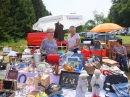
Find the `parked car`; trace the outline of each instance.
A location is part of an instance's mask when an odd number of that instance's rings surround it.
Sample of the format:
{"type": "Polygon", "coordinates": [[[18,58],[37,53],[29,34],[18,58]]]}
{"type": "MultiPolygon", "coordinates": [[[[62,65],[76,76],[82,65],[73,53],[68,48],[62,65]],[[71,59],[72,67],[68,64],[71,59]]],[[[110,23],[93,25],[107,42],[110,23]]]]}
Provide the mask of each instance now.
{"type": "Polygon", "coordinates": [[[113,32],[116,34],[117,35],[121,34],[122,30],[117,30],[113,32]]]}
{"type": "Polygon", "coordinates": [[[128,30],[127,35],[129,35],[130,37],[130,27],[128,27],[128,30]]]}
{"type": "Polygon", "coordinates": [[[130,29],[127,34],[128,35],[130,36],[130,29]]]}
{"type": "Polygon", "coordinates": [[[79,34],[80,36],[84,36],[85,32],[80,32],[79,34]]]}
{"type": "Polygon", "coordinates": [[[97,33],[87,32],[84,34],[84,36],[87,40],[87,38],[92,38],[93,39],[97,38],[97,33]]]}
{"type": "Polygon", "coordinates": [[[111,40],[116,40],[120,39],[123,40],[121,38],[117,37],[110,33],[99,33],[97,36],[96,40],[102,40],[106,41],[111,40]]]}
{"type": "Polygon", "coordinates": [[[127,30],[126,29],[122,31],[121,34],[123,36],[127,35],[127,30]]]}

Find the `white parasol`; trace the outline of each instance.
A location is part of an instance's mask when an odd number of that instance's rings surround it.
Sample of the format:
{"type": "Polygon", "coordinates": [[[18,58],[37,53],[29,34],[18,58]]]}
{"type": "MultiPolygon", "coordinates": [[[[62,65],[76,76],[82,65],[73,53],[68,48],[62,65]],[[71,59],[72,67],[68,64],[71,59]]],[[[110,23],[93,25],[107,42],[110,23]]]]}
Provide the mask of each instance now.
{"type": "Polygon", "coordinates": [[[76,27],[84,24],[83,16],[81,15],[59,15],[55,16],[51,15],[52,16],[47,16],[40,18],[39,19],[33,26],[33,30],[46,31],[48,27],[52,27],[55,28],[55,23],[59,22],[60,23],[64,26],[63,30],[69,29],[70,26],[75,26],[76,27]]]}

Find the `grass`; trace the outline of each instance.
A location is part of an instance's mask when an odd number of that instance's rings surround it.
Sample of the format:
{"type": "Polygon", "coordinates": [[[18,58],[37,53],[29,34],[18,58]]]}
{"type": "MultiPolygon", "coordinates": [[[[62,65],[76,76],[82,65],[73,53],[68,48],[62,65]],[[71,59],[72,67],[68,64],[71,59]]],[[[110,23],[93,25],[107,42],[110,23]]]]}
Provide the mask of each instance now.
{"type": "Polygon", "coordinates": [[[0,47],[1,51],[3,47],[12,47],[13,50],[16,51],[20,52],[24,50],[26,47],[15,47],[18,46],[27,46],[27,41],[24,39],[22,39],[16,42],[11,40],[10,42],[2,42],[0,45],[1,49],[0,47]]]}
{"type": "Polygon", "coordinates": [[[130,44],[130,36],[126,36],[116,35],[118,37],[122,39],[123,40],[123,44],[130,44]]]}
{"type": "MultiPolygon", "coordinates": [[[[2,50],[2,47],[7,46],[8,46],[11,47],[9,46],[13,47],[13,50],[16,51],[20,52],[24,50],[26,47],[15,47],[18,46],[27,46],[27,41],[24,39],[22,39],[16,42],[11,40],[10,42],[1,42],[0,46],[0,50],[2,50]]],[[[130,44],[130,36],[125,36],[117,35],[115,36],[119,37],[123,40],[123,44],[130,44]]],[[[63,49],[59,49],[59,52],[61,52],[65,53],[65,50],[63,49]]],[[[66,34],[64,38],[65,39],[67,39],[68,35],[66,34]]],[[[79,38],[84,39],[84,37],[82,36],[79,38]]]]}

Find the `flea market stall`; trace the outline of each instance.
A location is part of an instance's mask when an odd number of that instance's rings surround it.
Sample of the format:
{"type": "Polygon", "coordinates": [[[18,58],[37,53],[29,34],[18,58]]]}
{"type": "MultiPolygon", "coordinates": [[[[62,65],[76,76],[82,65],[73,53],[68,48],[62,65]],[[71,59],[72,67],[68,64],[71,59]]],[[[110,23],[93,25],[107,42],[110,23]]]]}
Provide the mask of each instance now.
{"type": "Polygon", "coordinates": [[[41,61],[42,57],[41,54],[37,52],[32,55],[26,55],[22,54],[22,55],[16,53],[13,55],[7,56],[9,57],[9,61],[7,63],[7,60],[1,56],[0,59],[1,60],[0,65],[0,93],[1,97],[85,97],[114,97],[129,96],[130,90],[127,76],[124,73],[124,72],[119,69],[119,66],[117,62],[106,57],[106,50],[104,49],[94,49],[91,47],[89,56],[86,55],[88,55],[86,50],[82,50],[77,53],[74,53],[70,51],[64,54],[61,53],[57,54],[49,54],[46,61],[42,60],[41,61]]]}

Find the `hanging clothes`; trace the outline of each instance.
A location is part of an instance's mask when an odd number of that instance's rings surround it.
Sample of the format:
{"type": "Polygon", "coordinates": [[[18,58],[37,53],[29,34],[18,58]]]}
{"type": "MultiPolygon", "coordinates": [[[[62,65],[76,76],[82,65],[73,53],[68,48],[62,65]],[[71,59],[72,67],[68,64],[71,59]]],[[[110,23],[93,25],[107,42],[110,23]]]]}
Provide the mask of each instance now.
{"type": "Polygon", "coordinates": [[[63,28],[64,26],[58,22],[58,23],[55,24],[55,27],[54,38],[58,40],[59,41],[63,41],[64,39],[64,33],[63,28]]]}

